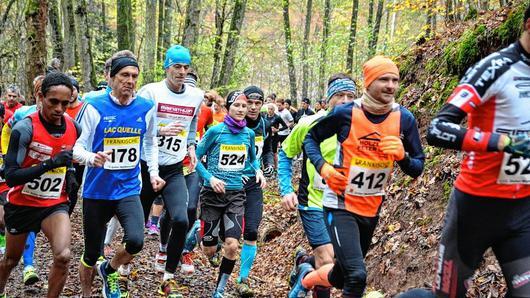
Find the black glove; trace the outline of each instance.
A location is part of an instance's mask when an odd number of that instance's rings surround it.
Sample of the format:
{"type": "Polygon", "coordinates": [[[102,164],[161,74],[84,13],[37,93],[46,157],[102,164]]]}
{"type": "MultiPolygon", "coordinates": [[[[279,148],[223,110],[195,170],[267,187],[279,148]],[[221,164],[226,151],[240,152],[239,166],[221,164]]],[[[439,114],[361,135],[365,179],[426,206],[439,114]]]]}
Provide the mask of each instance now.
{"type": "Polygon", "coordinates": [[[519,134],[515,136],[510,138],[510,144],[506,146],[505,145],[504,152],[510,153],[516,156],[521,156],[526,158],[530,158],[530,135],[526,134],[519,134]]]}
{"type": "Polygon", "coordinates": [[[274,166],[270,165],[266,167],[263,171],[264,176],[267,178],[271,178],[273,176],[274,172],[274,166]]]}
{"type": "Polygon", "coordinates": [[[65,166],[70,166],[72,162],[73,155],[73,151],[71,150],[65,150],[60,152],[54,156],[50,158],[49,163],[49,165],[51,169],[65,166]]]}
{"type": "Polygon", "coordinates": [[[66,180],[66,192],[69,196],[78,192],[80,186],[76,179],[75,170],[70,170],[69,168],[68,171],[67,170],[65,178],[66,180]]]}

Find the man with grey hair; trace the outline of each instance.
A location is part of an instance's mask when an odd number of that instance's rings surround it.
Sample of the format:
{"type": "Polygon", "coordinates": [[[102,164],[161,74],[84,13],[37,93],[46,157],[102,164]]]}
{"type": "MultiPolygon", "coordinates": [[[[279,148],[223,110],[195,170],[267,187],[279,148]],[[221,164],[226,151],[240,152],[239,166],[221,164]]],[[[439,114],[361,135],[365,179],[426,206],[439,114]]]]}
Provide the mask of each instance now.
{"type": "Polygon", "coordinates": [[[19,108],[23,105],[18,101],[21,97],[21,93],[19,88],[14,84],[10,85],[10,87],[9,85],[3,98],[3,103],[5,110],[9,110],[12,114],[13,113],[19,108]]]}

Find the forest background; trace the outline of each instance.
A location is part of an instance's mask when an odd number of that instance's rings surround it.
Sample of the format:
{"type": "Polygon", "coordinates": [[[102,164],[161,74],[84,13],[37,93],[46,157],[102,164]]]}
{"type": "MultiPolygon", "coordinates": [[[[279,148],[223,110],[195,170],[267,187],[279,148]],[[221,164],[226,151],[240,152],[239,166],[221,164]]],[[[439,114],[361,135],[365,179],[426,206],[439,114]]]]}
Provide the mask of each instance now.
{"type": "Polygon", "coordinates": [[[347,72],[360,82],[362,63],[375,54],[400,56],[415,44],[420,44],[451,28],[455,23],[475,18],[486,11],[510,5],[508,0],[269,0],[78,0],[0,0],[0,95],[12,82],[20,86],[26,98],[32,99],[31,82],[35,76],[44,72],[49,61],[56,56],[62,61],[62,70],[75,76],[80,82],[83,91],[91,91],[103,78],[103,62],[117,50],[130,49],[138,56],[141,69],[140,86],[164,78],[162,65],[164,52],[171,44],[183,44],[191,49],[193,60],[192,64],[199,76],[199,86],[203,89],[215,88],[223,94],[230,90],[252,84],[260,86],[268,93],[276,92],[281,97],[299,100],[305,97],[316,99],[324,98],[326,77],[337,72],[347,72]]]}

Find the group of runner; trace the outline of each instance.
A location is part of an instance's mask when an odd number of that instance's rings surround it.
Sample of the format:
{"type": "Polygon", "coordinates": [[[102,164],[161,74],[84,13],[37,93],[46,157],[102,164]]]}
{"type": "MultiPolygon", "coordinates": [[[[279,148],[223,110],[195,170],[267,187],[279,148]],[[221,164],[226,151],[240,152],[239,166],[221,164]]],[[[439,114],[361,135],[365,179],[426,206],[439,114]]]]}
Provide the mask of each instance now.
{"type": "MultiPolygon", "coordinates": [[[[399,69],[389,57],[375,56],[364,63],[361,93],[353,78],[342,72],[329,77],[325,102],[319,102],[316,113],[310,109],[308,99],[297,112],[273,93],[266,98],[258,86],[232,91],[223,99],[214,90],[205,92],[197,87],[197,75],[192,71],[190,50],[175,44],[164,55],[165,80],[136,88],[140,70],[135,55],[129,51],[116,52],[105,64],[106,87],[79,98],[79,85],[75,79],[56,70],[34,79],[35,106],[18,105],[19,89],[9,86],[0,113],[4,124],[1,137],[4,168],[1,173],[0,246],[5,242],[5,250],[0,265],[0,297],[7,297],[7,279],[23,256],[25,285],[30,285],[40,280],[32,263],[36,236],[41,230],[48,240],[53,258],[48,278],[47,297],[59,297],[66,282],[71,258],[71,215],[81,192],[84,241],[84,250],[78,265],[82,297],[90,297],[96,273],[102,280],[102,297],[128,297],[127,291],[119,286],[119,275],[127,275],[135,257],[142,252],[145,228],[160,236],[160,246],[153,263],[161,275],[157,294],[167,297],[182,297],[174,275],[194,273],[193,252],[198,243],[219,274],[211,297],[227,297],[226,286],[239,258],[239,277],[234,281],[239,297],[254,296],[249,277],[258,250],[258,232],[263,213],[263,193],[267,179],[277,173],[284,210],[297,211],[312,252],[299,248],[294,253],[294,265],[289,280],[289,297],[305,297],[311,290],[314,297],[330,297],[332,287],[342,290],[342,297],[363,297],[368,273],[364,262],[395,165],[412,178],[422,175],[425,159],[417,122],[412,113],[395,101],[400,79],[399,69]],[[111,258],[104,252],[119,224],[123,230],[122,244],[111,258]],[[302,172],[297,190],[292,184],[293,161],[301,156],[302,172]]],[[[469,70],[427,130],[427,142],[432,145],[466,152],[451,196],[440,245],[436,279],[432,290],[412,289],[399,297],[465,297],[468,281],[479,264],[486,249],[492,247],[507,281],[509,297],[530,297],[530,101],[525,81],[530,80],[530,6],[524,14],[524,29],[519,41],[483,59],[469,70]],[[468,129],[459,125],[468,116],[468,129]]]]}

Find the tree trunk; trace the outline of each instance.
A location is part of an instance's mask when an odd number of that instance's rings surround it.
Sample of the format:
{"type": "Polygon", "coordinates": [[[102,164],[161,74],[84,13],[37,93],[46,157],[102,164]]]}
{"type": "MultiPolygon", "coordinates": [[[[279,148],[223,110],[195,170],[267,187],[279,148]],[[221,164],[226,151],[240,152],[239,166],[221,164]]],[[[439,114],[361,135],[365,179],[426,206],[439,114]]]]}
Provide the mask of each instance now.
{"type": "Polygon", "coordinates": [[[346,63],[347,65],[347,69],[350,74],[353,74],[353,60],[354,50],[356,43],[356,34],[357,24],[358,12],[359,0],[353,0],[352,13],[350,27],[350,34],[348,47],[346,63]]]}
{"type": "MultiPolygon", "coordinates": [[[[320,99],[324,97],[326,77],[325,76],[327,61],[327,47],[329,35],[329,30],[331,11],[331,0],[325,0],[324,9],[323,30],[322,37],[321,52],[319,72],[319,91],[318,95],[320,99]]],[[[348,47],[348,56],[350,52],[348,47]]],[[[358,3],[358,0],[353,1],[358,3]]]]}
{"type": "Polygon", "coordinates": [[[378,38],[382,16],[384,3],[384,0],[379,0],[375,22],[372,33],[370,37],[369,49],[369,57],[373,56],[375,53],[377,48],[378,38]]]}
{"type": "Polygon", "coordinates": [[[223,61],[220,74],[219,85],[222,86],[229,84],[234,69],[235,63],[235,59],[236,55],[245,13],[247,0],[235,0],[234,9],[230,26],[230,30],[227,39],[223,61]]]}
{"type": "Polygon", "coordinates": [[[49,0],[49,18],[52,30],[51,34],[53,42],[53,57],[56,57],[60,59],[62,64],[64,62],[63,45],[63,39],[61,31],[61,25],[59,21],[59,12],[57,0],[49,0]]]}
{"type": "Polygon", "coordinates": [[[307,53],[309,46],[309,39],[311,28],[312,6],[312,0],[307,0],[306,18],[305,21],[304,39],[302,51],[302,58],[301,56],[302,64],[302,97],[304,98],[308,97],[308,83],[309,67],[307,59],[307,53]]]}
{"type": "Polygon", "coordinates": [[[45,73],[46,65],[46,30],[48,15],[48,2],[45,0],[29,0],[27,3],[25,13],[25,17],[27,29],[27,44],[26,55],[27,77],[27,89],[25,93],[26,99],[31,102],[34,97],[32,85],[33,79],[37,76],[45,73]]]}
{"type": "Polygon", "coordinates": [[[288,65],[288,69],[290,85],[290,93],[291,99],[295,104],[297,101],[297,94],[296,77],[296,73],[293,58],[293,54],[291,36],[291,30],[289,18],[289,0],[282,0],[284,26],[285,42],[287,59],[288,65]]]}
{"type": "Polygon", "coordinates": [[[106,4],[104,0],[102,1],[101,2],[101,28],[100,30],[104,33],[106,33],[107,29],[106,10],[106,4]]]}
{"type": "Polygon", "coordinates": [[[163,54],[163,49],[162,42],[163,44],[164,27],[164,17],[165,1],[163,0],[158,0],[158,23],[157,40],[156,57],[157,61],[161,61],[163,58],[164,52],[163,54]]]}
{"type": "Polygon", "coordinates": [[[212,89],[218,86],[219,72],[219,67],[221,64],[222,42],[224,32],[223,28],[226,20],[226,0],[216,0],[215,21],[216,32],[214,46],[213,61],[213,65],[210,86],[212,89]]]}
{"type": "Polygon", "coordinates": [[[373,27],[373,23],[374,5],[374,0],[370,0],[369,3],[369,10],[368,14],[367,23],[368,28],[372,28],[373,27]]]}
{"type": "Polygon", "coordinates": [[[396,25],[397,19],[397,15],[398,13],[395,8],[396,2],[398,0],[393,0],[393,10],[391,23],[390,36],[390,41],[393,41],[394,36],[395,32],[396,25]]]}
{"type": "Polygon", "coordinates": [[[61,0],[62,14],[62,22],[64,34],[63,45],[64,61],[63,66],[63,70],[67,70],[72,68],[78,61],[77,49],[76,40],[76,32],[74,12],[73,4],[72,0],[61,0]]]}
{"type": "Polygon", "coordinates": [[[163,53],[171,46],[172,40],[173,15],[175,10],[175,5],[174,7],[175,1],[173,0],[166,0],[164,14],[164,26],[162,40],[162,53],[163,53]]]}
{"type": "Polygon", "coordinates": [[[190,49],[193,54],[192,48],[194,47],[198,40],[200,25],[200,20],[201,4],[202,0],[188,0],[188,3],[184,28],[184,34],[182,40],[182,45],[190,49]]]}
{"type": "Polygon", "coordinates": [[[77,25],[78,31],[77,33],[78,37],[78,43],[79,55],[81,62],[81,69],[83,81],[83,91],[86,92],[93,90],[95,85],[97,85],[95,72],[94,72],[92,51],[90,34],[88,22],[87,7],[86,0],[78,0],[77,3],[77,7],[75,12],[78,23],[77,25]]]}
{"type": "Polygon", "coordinates": [[[117,0],[117,32],[118,46],[118,50],[130,50],[134,52],[134,42],[132,38],[131,39],[132,33],[130,32],[134,32],[133,24],[132,7],[131,0],[117,0]]]}
{"type": "Polygon", "coordinates": [[[445,12],[445,17],[446,23],[448,22],[452,22],[455,20],[454,15],[454,11],[453,0],[446,0],[445,3],[446,3],[445,12]]]}
{"type": "Polygon", "coordinates": [[[0,33],[4,31],[4,27],[7,21],[7,18],[12,7],[15,2],[15,0],[10,0],[8,4],[7,5],[6,9],[2,16],[0,26],[0,33]]]}
{"type": "Polygon", "coordinates": [[[431,37],[432,29],[433,8],[434,5],[433,0],[427,0],[427,12],[425,30],[425,38],[429,38],[431,37]]]}
{"type": "Polygon", "coordinates": [[[155,78],[155,62],[157,45],[157,36],[156,31],[157,27],[156,20],[157,4],[157,0],[146,0],[145,37],[144,49],[143,78],[143,83],[145,84],[153,82],[155,78]]]}

